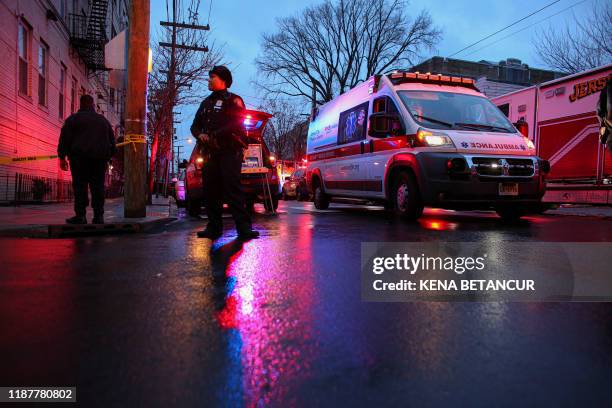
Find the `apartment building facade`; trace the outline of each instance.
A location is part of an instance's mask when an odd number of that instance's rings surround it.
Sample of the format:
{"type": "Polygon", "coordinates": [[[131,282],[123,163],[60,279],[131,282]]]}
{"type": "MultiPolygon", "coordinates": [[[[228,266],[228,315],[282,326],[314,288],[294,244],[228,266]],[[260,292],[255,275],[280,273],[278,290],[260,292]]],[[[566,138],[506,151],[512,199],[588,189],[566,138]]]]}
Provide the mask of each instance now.
{"type": "Polygon", "coordinates": [[[476,81],[476,86],[487,96],[491,98],[537,84],[563,77],[565,73],[555,71],[533,68],[518,59],[510,58],[497,62],[483,60],[479,61],[471,61],[435,56],[412,67],[410,71],[424,73],[428,72],[453,76],[460,76],[472,78],[476,81]]]}
{"type": "MultiPolygon", "coordinates": [[[[89,94],[93,96],[98,111],[106,116],[116,130],[116,137],[121,136],[124,99],[124,86],[111,87],[108,70],[104,68],[104,44],[128,25],[128,0],[0,0],[0,158],[28,157],[54,155],[64,120],[78,109],[80,95],[89,94]]],[[[17,200],[54,201],[67,198],[71,173],[60,170],[58,159],[42,159],[9,163],[0,160],[0,202],[9,202],[17,200]]]]}

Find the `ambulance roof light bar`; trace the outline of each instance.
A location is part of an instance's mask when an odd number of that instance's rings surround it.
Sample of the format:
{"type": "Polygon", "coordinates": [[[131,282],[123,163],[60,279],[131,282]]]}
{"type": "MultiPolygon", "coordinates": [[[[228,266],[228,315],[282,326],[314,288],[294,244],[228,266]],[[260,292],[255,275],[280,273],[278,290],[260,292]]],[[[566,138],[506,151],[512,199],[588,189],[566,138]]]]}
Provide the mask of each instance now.
{"type": "Polygon", "coordinates": [[[449,85],[467,87],[478,91],[473,78],[469,78],[428,73],[424,74],[417,72],[395,72],[388,75],[394,84],[398,84],[402,83],[411,82],[430,83],[442,85],[449,85]]]}

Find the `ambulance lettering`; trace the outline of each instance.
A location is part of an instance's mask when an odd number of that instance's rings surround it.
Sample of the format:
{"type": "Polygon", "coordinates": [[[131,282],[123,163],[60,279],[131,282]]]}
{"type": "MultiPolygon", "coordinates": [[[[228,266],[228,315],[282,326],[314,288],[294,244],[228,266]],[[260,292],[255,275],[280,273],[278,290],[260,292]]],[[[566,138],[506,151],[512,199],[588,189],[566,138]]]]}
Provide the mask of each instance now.
{"type": "MultiPolygon", "coordinates": [[[[478,142],[470,142],[468,147],[479,149],[483,149],[506,150],[524,150],[527,148],[523,145],[511,144],[490,143],[478,142]]],[[[467,148],[467,143],[462,143],[463,147],[467,148]]]]}

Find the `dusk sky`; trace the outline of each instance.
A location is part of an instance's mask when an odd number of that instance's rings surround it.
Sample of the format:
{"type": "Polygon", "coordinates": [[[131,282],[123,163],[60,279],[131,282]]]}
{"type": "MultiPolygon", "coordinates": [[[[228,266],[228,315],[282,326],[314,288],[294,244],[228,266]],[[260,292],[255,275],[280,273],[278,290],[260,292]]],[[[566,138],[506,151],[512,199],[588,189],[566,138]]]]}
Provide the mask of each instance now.
{"type": "MultiPolygon", "coordinates": [[[[219,1],[213,1],[210,17],[211,36],[217,43],[224,45],[225,60],[229,62],[235,80],[231,91],[241,95],[249,108],[257,105],[259,100],[257,91],[251,82],[258,75],[254,62],[260,50],[261,33],[275,31],[275,18],[294,15],[308,5],[321,3],[317,0],[219,1]]],[[[436,50],[424,53],[423,60],[435,55],[448,56],[525,16],[553,2],[555,0],[473,0],[467,1],[445,0],[432,1],[422,0],[411,0],[406,14],[415,15],[422,9],[428,9],[435,23],[443,30],[443,37],[436,50]]],[[[561,0],[551,6],[495,36],[455,56],[460,59],[497,61],[512,57],[517,58],[533,67],[545,68],[534,52],[532,41],[538,30],[551,26],[561,26],[574,15],[583,18],[597,0],[561,0]],[[481,48],[493,42],[497,43],[485,48],[481,48]],[[509,35],[523,29],[515,35],[509,35]]],[[[179,140],[184,140],[190,136],[189,127],[197,106],[180,107],[182,114],[179,119],[184,121],[176,126],[179,140]]],[[[159,26],[159,22],[166,19],[166,0],[151,0],[151,28],[153,33],[159,26]]],[[[206,25],[210,3],[203,0],[200,9],[200,22],[206,25]]]]}

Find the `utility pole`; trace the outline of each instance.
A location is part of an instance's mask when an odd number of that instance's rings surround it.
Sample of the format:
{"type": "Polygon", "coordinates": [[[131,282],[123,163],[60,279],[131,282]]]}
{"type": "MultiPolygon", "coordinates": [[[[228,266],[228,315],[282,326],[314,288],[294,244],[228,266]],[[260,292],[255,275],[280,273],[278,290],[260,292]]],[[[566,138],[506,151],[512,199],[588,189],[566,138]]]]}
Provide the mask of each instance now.
{"type": "Polygon", "coordinates": [[[131,0],[129,17],[128,54],[128,72],[125,119],[125,141],[129,143],[124,147],[125,173],[124,217],[129,218],[146,217],[146,155],[146,117],[149,47],[150,11],[150,0],[131,0]]]}
{"type": "Polygon", "coordinates": [[[177,152],[177,167],[180,163],[180,152],[181,146],[179,145],[176,146],[177,152]]]}
{"type": "MultiPolygon", "coordinates": [[[[170,64],[167,71],[163,70],[159,72],[167,74],[167,82],[170,92],[170,96],[171,106],[168,107],[168,120],[167,133],[171,138],[171,150],[172,172],[174,172],[174,122],[174,106],[176,102],[177,91],[176,80],[176,75],[183,75],[183,73],[176,71],[176,49],[183,49],[195,51],[208,52],[208,47],[201,47],[197,45],[177,44],[177,28],[197,30],[210,30],[208,25],[203,26],[194,24],[177,23],[177,0],[172,0],[172,22],[159,22],[162,27],[171,27],[172,31],[171,38],[171,43],[163,42],[158,43],[162,47],[166,47],[171,48],[170,60],[170,64]]],[[[179,86],[186,86],[190,88],[190,84],[179,84],[179,86]]],[[[165,180],[167,184],[167,172],[166,170],[165,180]]]]}

